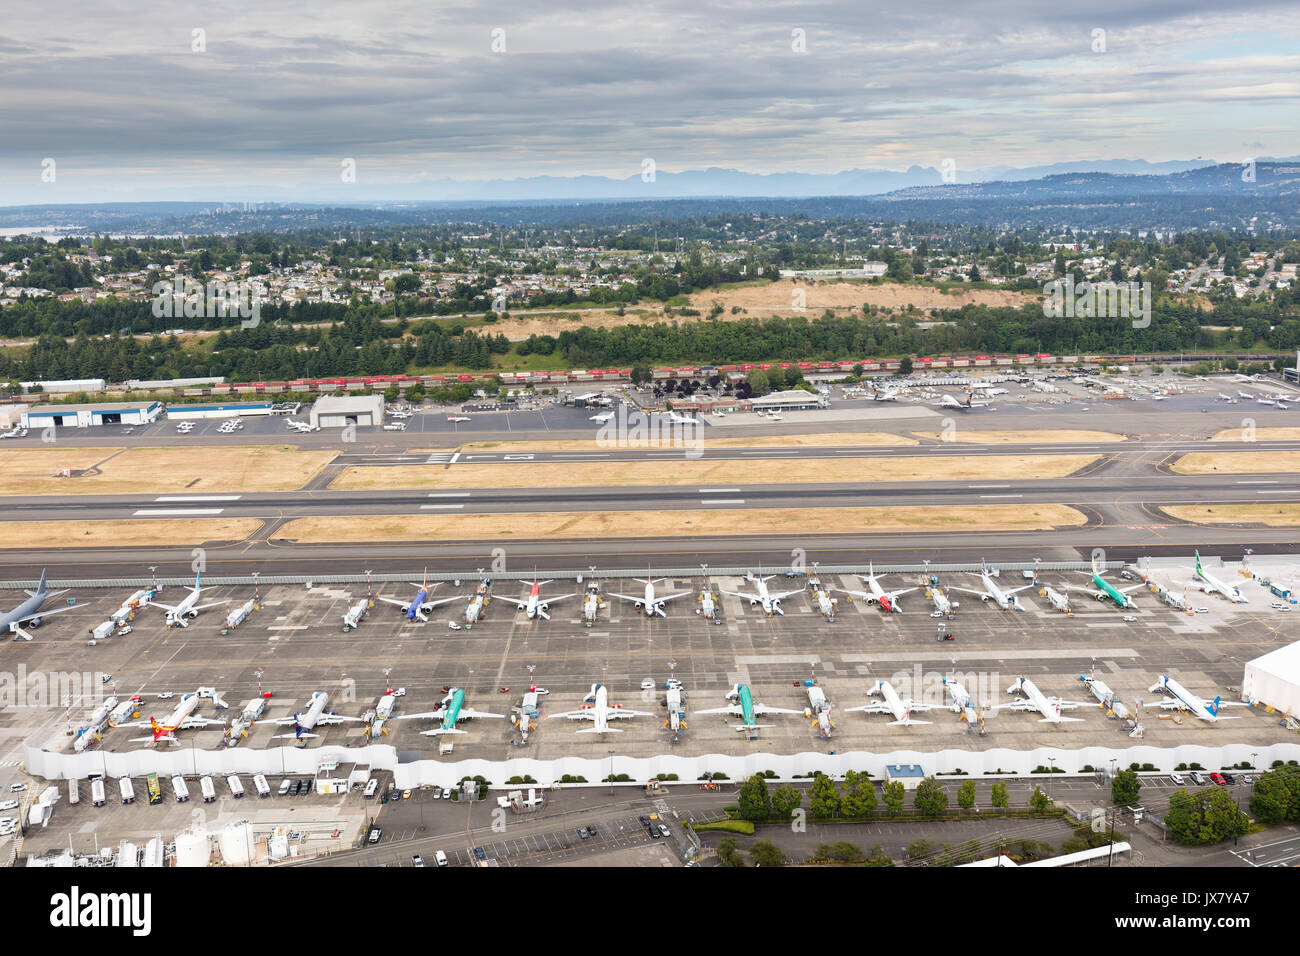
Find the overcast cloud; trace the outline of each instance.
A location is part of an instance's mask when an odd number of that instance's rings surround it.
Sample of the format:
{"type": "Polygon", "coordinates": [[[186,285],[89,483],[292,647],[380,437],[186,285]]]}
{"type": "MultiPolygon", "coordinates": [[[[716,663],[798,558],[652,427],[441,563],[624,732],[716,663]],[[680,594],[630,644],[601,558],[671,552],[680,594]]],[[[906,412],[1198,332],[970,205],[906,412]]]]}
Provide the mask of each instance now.
{"type": "Polygon", "coordinates": [[[8,203],[158,198],[255,198],[258,187],[324,200],[361,198],[367,185],[542,176],[636,176],[649,156],[662,172],[722,166],[758,173],[937,166],[948,156],[962,169],[1119,158],[1239,160],[1300,153],[1300,22],[1295,1],[1107,0],[1066,7],[1037,0],[996,0],[981,3],[757,2],[521,0],[493,4],[420,2],[176,3],[142,12],[139,2],[10,2],[0,29],[0,201],[8,203]],[[356,159],[357,183],[342,182],[340,162],[356,159]],[[40,181],[44,158],[56,160],[56,182],[40,181]],[[206,52],[191,51],[195,29],[205,30],[206,52]],[[806,53],[791,50],[794,30],[804,30],[806,53]],[[505,53],[491,51],[495,29],[504,30],[505,53]],[[1105,52],[1093,52],[1095,30],[1104,30],[1105,52]]]}

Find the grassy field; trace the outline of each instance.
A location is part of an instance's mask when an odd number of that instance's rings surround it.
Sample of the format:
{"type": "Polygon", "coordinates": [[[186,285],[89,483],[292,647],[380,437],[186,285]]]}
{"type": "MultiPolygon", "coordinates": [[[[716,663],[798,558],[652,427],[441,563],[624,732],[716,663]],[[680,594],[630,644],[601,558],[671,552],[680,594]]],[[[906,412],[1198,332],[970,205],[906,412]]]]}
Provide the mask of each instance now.
{"type": "MultiPolygon", "coordinates": [[[[1300,439],[1300,428],[1274,427],[1258,428],[1253,431],[1253,440],[1259,441],[1290,440],[1300,439]]],[[[1247,441],[1247,433],[1245,429],[1239,428],[1222,430],[1210,437],[1209,441],[1247,441]]]]}
{"type": "Polygon", "coordinates": [[[1159,509],[1173,518],[1198,524],[1227,524],[1250,523],[1276,527],[1291,527],[1300,526],[1300,504],[1290,503],[1259,503],[1239,505],[1210,505],[1164,506],[1159,509]]]}
{"type": "Polygon", "coordinates": [[[0,529],[6,541],[39,541],[43,547],[54,548],[198,545],[210,541],[240,541],[255,533],[262,525],[261,519],[252,518],[200,518],[196,519],[121,520],[81,522],[65,521],[0,522],[0,529]]]}
{"type": "Polygon", "coordinates": [[[1292,473],[1300,471],[1300,451],[1259,451],[1253,452],[1190,453],[1179,459],[1171,465],[1173,472],[1181,474],[1210,474],[1217,473],[1240,474],[1267,473],[1292,473]]]}
{"type": "Polygon", "coordinates": [[[860,460],[837,458],[815,459],[758,459],[744,461],[672,459],[634,462],[549,462],[518,464],[459,464],[449,469],[419,465],[382,467],[346,467],[332,483],[330,488],[348,490],[467,488],[594,487],[598,486],[823,483],[856,483],[898,481],[1016,479],[1064,477],[1098,460],[1096,455],[1008,455],[983,457],[883,458],[860,460]]]}
{"type": "Polygon", "coordinates": [[[1065,505],[990,505],[939,509],[924,507],[709,510],[681,511],[520,513],[506,514],[432,514],[353,517],[312,517],[290,520],[278,530],[277,537],[308,543],[339,543],[381,541],[480,540],[576,538],[714,536],[734,535],[739,527],[747,534],[798,532],[807,534],[910,531],[945,531],[950,532],[1036,530],[1082,526],[1086,515],[1065,505]]]}
{"type": "MultiPolygon", "coordinates": [[[[1041,443],[1045,444],[1060,443],[1117,442],[1125,440],[1125,435],[1111,432],[1082,430],[1026,430],[1014,431],[958,429],[950,440],[960,443],[979,444],[989,443],[1020,444],[1041,443]]],[[[936,432],[912,432],[920,437],[943,441],[943,434],[936,432]]]]}
{"type": "Polygon", "coordinates": [[[0,487],[9,495],[115,494],[120,493],[194,493],[295,490],[302,487],[338,454],[332,450],[301,451],[295,446],[284,445],[87,448],[54,445],[49,447],[0,451],[0,487]],[[70,478],[56,477],[60,469],[85,470],[87,474],[70,478]]]}

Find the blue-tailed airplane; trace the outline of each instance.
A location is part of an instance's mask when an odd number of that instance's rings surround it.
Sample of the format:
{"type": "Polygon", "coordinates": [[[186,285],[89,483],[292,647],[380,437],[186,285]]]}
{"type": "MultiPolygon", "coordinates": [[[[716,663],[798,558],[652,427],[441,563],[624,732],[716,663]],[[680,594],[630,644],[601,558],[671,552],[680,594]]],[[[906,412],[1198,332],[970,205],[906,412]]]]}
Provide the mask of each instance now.
{"type": "Polygon", "coordinates": [[[325,692],[317,691],[309,698],[307,710],[294,713],[292,716],[272,719],[268,722],[283,726],[292,725],[294,732],[276,736],[272,739],[291,737],[297,739],[319,736],[311,732],[318,726],[339,724],[349,721],[361,722],[361,717],[350,717],[324,712],[328,702],[328,696],[325,692]]]}
{"type": "Polygon", "coordinates": [[[410,584],[418,589],[414,598],[408,602],[381,596],[379,600],[403,609],[409,621],[428,622],[427,612],[435,607],[453,602],[459,599],[455,596],[437,600],[430,600],[426,571],[424,584],[410,584]]]}
{"type": "Polygon", "coordinates": [[[1219,710],[1226,706],[1250,706],[1241,702],[1225,702],[1218,696],[1212,701],[1206,701],[1187,690],[1176,680],[1166,675],[1160,675],[1155,683],[1148,688],[1150,692],[1164,692],[1170,695],[1172,699],[1145,704],[1144,706],[1158,706],[1164,709],[1175,709],[1185,711],[1202,720],[1210,722],[1226,719],[1239,719],[1220,714],[1219,710]]]}

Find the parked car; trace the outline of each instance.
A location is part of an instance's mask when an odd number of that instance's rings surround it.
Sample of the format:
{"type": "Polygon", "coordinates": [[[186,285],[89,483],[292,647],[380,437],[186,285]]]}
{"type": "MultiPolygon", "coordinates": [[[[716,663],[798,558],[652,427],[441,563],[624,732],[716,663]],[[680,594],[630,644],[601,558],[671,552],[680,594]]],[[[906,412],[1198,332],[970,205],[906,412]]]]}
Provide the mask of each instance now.
{"type": "Polygon", "coordinates": [[[448,860],[445,852],[441,850],[437,850],[435,853],[435,861],[438,867],[448,866],[448,860]]]}
{"type": "Polygon", "coordinates": [[[1185,782],[1185,779],[1181,773],[1175,771],[1170,773],[1169,775],[1174,784],[1182,786],[1185,782]]]}
{"type": "Polygon", "coordinates": [[[1222,786],[1226,785],[1226,781],[1222,774],[1218,772],[1211,772],[1209,775],[1210,779],[1214,784],[1222,786]]]}
{"type": "Polygon", "coordinates": [[[655,688],[655,682],[650,679],[644,679],[640,685],[640,689],[645,690],[651,690],[655,688]]]}
{"type": "Polygon", "coordinates": [[[1223,779],[1227,785],[1233,785],[1236,783],[1236,779],[1233,774],[1225,771],[1221,775],[1223,779]]]}
{"type": "Polygon", "coordinates": [[[412,863],[413,867],[424,867],[425,864],[421,855],[417,854],[412,856],[412,863]]]}
{"type": "Polygon", "coordinates": [[[485,852],[482,847],[476,846],[474,849],[474,854],[476,858],[481,860],[485,858],[485,852]]]}
{"type": "Polygon", "coordinates": [[[378,827],[373,827],[368,836],[368,843],[375,844],[380,841],[382,834],[382,829],[378,827]]]}
{"type": "Polygon", "coordinates": [[[578,834],[581,840],[587,840],[590,835],[586,826],[578,828],[578,834]]]}
{"type": "Polygon", "coordinates": [[[1193,782],[1198,785],[1203,785],[1205,782],[1205,777],[1201,772],[1197,771],[1190,772],[1190,776],[1193,782]]]}

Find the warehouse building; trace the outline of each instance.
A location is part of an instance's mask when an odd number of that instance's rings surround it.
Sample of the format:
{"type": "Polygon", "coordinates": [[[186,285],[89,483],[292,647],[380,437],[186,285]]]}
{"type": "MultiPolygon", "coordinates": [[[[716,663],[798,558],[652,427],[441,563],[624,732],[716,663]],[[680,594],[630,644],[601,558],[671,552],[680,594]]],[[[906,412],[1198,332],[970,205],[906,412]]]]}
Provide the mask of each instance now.
{"type": "Polygon", "coordinates": [[[1285,714],[1300,715],[1300,642],[1296,642],[1267,653],[1246,663],[1242,686],[1242,695],[1246,700],[1259,702],[1285,714]]]}
{"type": "Polygon", "coordinates": [[[233,402],[229,403],[201,404],[188,405],[180,404],[170,406],[166,412],[169,420],[199,419],[217,419],[259,415],[268,415],[272,413],[273,403],[269,402],[246,403],[233,402]]]}
{"type": "Polygon", "coordinates": [[[772,393],[763,396],[750,399],[750,405],[754,411],[779,411],[811,410],[826,406],[825,400],[816,394],[797,389],[792,389],[772,393]]]}
{"type": "Polygon", "coordinates": [[[346,427],[350,425],[365,426],[382,425],[384,416],[384,400],[382,395],[327,395],[319,397],[312,406],[309,418],[311,425],[324,428],[346,427]]]}
{"type": "Polygon", "coordinates": [[[122,402],[83,404],[45,405],[29,409],[22,415],[22,426],[31,429],[43,429],[50,425],[67,428],[106,425],[143,425],[155,421],[164,409],[160,402],[122,402]]]}

